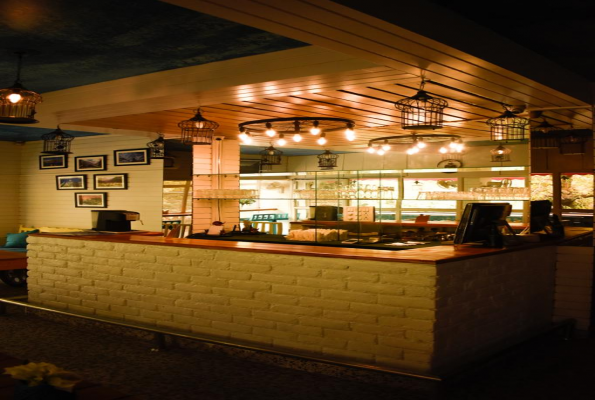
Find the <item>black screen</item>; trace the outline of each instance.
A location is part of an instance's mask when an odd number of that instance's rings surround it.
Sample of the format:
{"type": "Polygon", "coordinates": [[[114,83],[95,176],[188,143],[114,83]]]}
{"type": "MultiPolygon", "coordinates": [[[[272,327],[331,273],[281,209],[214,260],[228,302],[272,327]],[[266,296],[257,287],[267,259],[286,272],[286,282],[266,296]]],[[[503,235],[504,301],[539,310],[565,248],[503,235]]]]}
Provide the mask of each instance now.
{"type": "Polygon", "coordinates": [[[473,243],[480,243],[484,244],[488,243],[493,235],[494,229],[501,222],[506,221],[506,217],[510,214],[512,207],[509,203],[471,203],[467,204],[462,217],[455,234],[454,244],[473,243]]]}

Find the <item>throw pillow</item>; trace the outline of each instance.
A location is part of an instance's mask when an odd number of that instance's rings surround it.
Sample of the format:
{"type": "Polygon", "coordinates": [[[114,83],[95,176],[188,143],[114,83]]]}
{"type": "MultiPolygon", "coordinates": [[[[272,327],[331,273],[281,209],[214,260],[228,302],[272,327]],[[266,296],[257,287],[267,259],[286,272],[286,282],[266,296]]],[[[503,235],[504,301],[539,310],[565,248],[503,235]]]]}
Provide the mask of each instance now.
{"type": "Polygon", "coordinates": [[[27,232],[17,233],[7,233],[6,237],[6,241],[5,248],[26,248],[27,244],[27,238],[28,234],[39,233],[38,229],[32,230],[27,232]]]}

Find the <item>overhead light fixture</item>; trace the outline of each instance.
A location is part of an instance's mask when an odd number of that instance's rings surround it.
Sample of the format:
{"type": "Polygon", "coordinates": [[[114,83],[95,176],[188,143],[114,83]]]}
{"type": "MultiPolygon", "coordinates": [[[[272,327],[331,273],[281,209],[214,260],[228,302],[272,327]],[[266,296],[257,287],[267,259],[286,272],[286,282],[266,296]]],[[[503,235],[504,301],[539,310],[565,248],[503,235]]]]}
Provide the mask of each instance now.
{"type": "Polygon", "coordinates": [[[433,130],[442,128],[443,124],[443,112],[444,108],[448,107],[448,102],[443,99],[433,97],[423,90],[426,81],[422,79],[420,88],[414,96],[402,99],[395,103],[395,107],[401,111],[401,124],[403,129],[418,130],[433,130]]]}
{"type": "Polygon", "coordinates": [[[435,143],[442,143],[443,145],[438,151],[441,153],[460,153],[464,151],[464,144],[460,136],[449,134],[420,134],[414,133],[412,134],[400,135],[373,139],[368,142],[368,147],[366,151],[372,154],[382,155],[389,151],[394,150],[395,146],[402,145],[407,146],[406,153],[410,155],[416,154],[423,150],[428,148],[428,145],[435,143]]]}
{"type": "Polygon", "coordinates": [[[43,141],[43,149],[42,153],[49,154],[70,154],[71,143],[74,138],[75,137],[62,131],[58,125],[57,130],[45,134],[40,137],[43,141]]]}
{"type": "Polygon", "coordinates": [[[504,141],[504,142],[516,140],[521,140],[525,139],[526,126],[530,123],[529,119],[517,116],[514,112],[516,110],[520,110],[518,108],[512,109],[511,106],[503,105],[505,109],[504,113],[497,117],[488,119],[486,123],[490,128],[490,136],[492,141],[504,141]]]}
{"type": "Polygon", "coordinates": [[[330,138],[330,134],[336,132],[343,131],[346,141],[352,141],[356,138],[355,128],[355,124],[352,120],[343,118],[319,117],[293,117],[291,118],[279,118],[250,121],[239,124],[240,136],[245,132],[249,131],[253,138],[259,134],[269,140],[276,137],[280,139],[287,135],[291,135],[294,142],[313,140],[320,145],[325,145],[329,139],[334,141],[336,137],[330,138]],[[310,131],[311,135],[303,136],[301,133],[310,131]]]}
{"type": "Polygon", "coordinates": [[[331,170],[336,167],[337,167],[337,162],[338,156],[337,154],[333,154],[330,150],[325,150],[325,152],[317,156],[318,160],[318,164],[319,168],[326,170],[331,170]]]}
{"type": "Polygon", "coordinates": [[[560,140],[560,134],[564,132],[565,130],[556,127],[548,123],[544,117],[543,120],[540,124],[536,126],[531,129],[531,138],[530,143],[532,149],[558,149],[560,145],[559,138],[560,140]]]}
{"type": "Polygon", "coordinates": [[[559,141],[560,145],[559,149],[561,155],[578,155],[585,154],[586,150],[586,144],[588,140],[592,135],[592,131],[588,130],[576,130],[572,129],[567,131],[561,135],[559,141]]]}
{"type": "Polygon", "coordinates": [[[212,143],[214,132],[219,126],[219,124],[213,121],[208,120],[203,117],[201,113],[201,109],[199,107],[194,117],[179,123],[178,124],[182,131],[181,140],[183,144],[190,145],[208,145],[212,143]]]}
{"type": "Polygon", "coordinates": [[[495,148],[490,151],[491,155],[491,161],[494,162],[507,162],[511,161],[510,155],[512,151],[510,148],[505,147],[501,144],[495,148]]]}
{"type": "Polygon", "coordinates": [[[557,130],[557,128],[549,123],[545,118],[544,116],[543,119],[541,123],[531,129],[532,132],[539,132],[545,134],[555,130],[557,130]]]}
{"type": "Polygon", "coordinates": [[[147,146],[149,149],[150,158],[155,159],[165,159],[165,140],[163,134],[159,133],[159,137],[151,142],[147,143],[147,146]]]}
{"type": "Polygon", "coordinates": [[[261,158],[261,165],[281,165],[281,160],[283,152],[275,148],[272,145],[260,152],[261,158]]]}
{"type": "Polygon", "coordinates": [[[18,57],[17,75],[14,83],[10,88],[0,89],[0,122],[16,124],[30,124],[40,122],[33,117],[36,115],[35,106],[42,101],[42,97],[38,93],[28,90],[22,85],[20,76],[22,64],[22,58],[25,52],[15,52],[18,57]]]}

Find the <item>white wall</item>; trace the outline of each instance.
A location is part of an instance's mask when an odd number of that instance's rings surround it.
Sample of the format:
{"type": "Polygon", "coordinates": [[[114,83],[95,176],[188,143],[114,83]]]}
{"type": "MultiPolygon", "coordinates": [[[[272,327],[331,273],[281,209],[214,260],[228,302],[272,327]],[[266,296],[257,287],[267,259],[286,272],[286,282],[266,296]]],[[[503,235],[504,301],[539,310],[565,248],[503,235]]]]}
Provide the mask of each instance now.
{"type": "Polygon", "coordinates": [[[20,207],[19,200],[19,181],[22,145],[10,142],[0,142],[0,182],[1,186],[0,193],[0,245],[4,245],[4,239],[7,233],[13,233],[17,231],[19,224],[20,207]]]}
{"type": "Polygon", "coordinates": [[[142,222],[133,222],[132,229],[139,230],[161,231],[162,205],[163,160],[151,160],[151,165],[123,166],[114,166],[113,150],[146,148],[146,143],[150,140],[146,137],[118,136],[104,136],[80,137],[74,139],[69,157],[68,168],[39,170],[39,157],[42,147],[42,141],[28,142],[23,146],[21,162],[20,191],[21,210],[19,224],[31,226],[69,227],[91,229],[91,208],[75,208],[74,192],[107,192],[107,209],[119,209],[139,212],[142,222]],[[128,190],[93,190],[93,177],[94,173],[128,173],[128,190]],[[74,157],[91,155],[107,155],[107,169],[102,171],[75,172],[74,157]],[[56,175],[87,174],[87,190],[56,190],[56,175]]]}

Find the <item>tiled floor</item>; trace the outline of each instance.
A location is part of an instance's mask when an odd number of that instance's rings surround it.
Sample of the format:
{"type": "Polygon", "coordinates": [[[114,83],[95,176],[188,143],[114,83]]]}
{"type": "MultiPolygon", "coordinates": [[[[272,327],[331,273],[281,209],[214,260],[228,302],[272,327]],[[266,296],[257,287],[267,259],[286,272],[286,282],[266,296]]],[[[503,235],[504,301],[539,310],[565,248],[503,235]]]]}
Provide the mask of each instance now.
{"type": "MultiPolygon", "coordinates": [[[[0,353],[14,357],[34,361],[48,361],[81,374],[86,380],[99,383],[142,399],[177,400],[260,400],[268,399],[299,400],[338,399],[411,400],[430,399],[453,400],[552,400],[563,399],[592,400],[595,396],[595,339],[577,339],[566,342],[559,340],[542,341],[529,346],[471,378],[433,397],[428,393],[348,380],[261,364],[216,353],[181,348],[160,352],[150,352],[150,343],[139,339],[57,323],[29,314],[11,312],[0,318],[0,353]]],[[[5,297],[6,292],[0,284],[0,297],[5,297]]]]}

